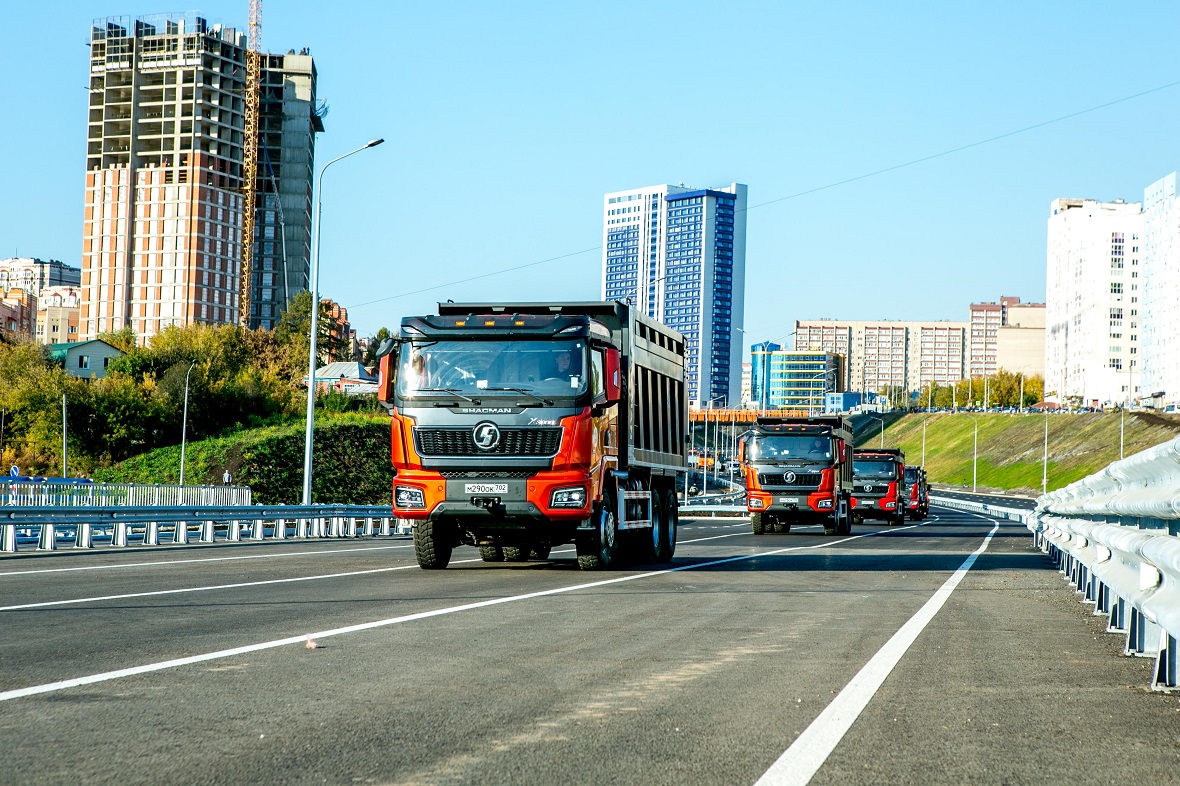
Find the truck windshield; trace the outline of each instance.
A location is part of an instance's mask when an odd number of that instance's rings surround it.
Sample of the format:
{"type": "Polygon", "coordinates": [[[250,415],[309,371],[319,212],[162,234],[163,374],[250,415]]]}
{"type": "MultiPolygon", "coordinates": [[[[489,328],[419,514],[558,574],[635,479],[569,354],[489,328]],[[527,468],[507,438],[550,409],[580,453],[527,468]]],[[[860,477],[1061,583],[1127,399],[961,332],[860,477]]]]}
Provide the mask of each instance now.
{"type": "Polygon", "coordinates": [[[817,436],[758,436],[752,440],[749,450],[749,457],[751,461],[787,458],[821,460],[830,460],[832,456],[832,441],[829,437],[817,436]]]}
{"type": "Polygon", "coordinates": [[[917,467],[907,467],[905,470],[905,479],[907,483],[911,484],[917,481],[917,467]]]}
{"type": "Polygon", "coordinates": [[[875,478],[892,479],[896,478],[896,466],[895,462],[880,460],[854,460],[853,474],[855,478],[875,478]]]}
{"type": "Polygon", "coordinates": [[[587,390],[585,341],[579,340],[538,340],[443,341],[406,345],[401,352],[397,388],[400,397],[450,393],[468,399],[518,397],[522,393],[545,397],[567,397],[580,395],[587,390]]]}

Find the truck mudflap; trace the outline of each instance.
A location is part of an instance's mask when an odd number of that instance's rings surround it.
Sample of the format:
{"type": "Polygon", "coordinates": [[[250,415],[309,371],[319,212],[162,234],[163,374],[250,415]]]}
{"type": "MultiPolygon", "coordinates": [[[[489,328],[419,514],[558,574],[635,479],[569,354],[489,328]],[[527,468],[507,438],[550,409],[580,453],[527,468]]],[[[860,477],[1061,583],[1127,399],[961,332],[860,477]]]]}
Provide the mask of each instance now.
{"type": "Polygon", "coordinates": [[[438,519],[523,518],[566,522],[581,521],[589,516],[591,508],[591,481],[587,473],[574,471],[542,471],[527,478],[497,477],[491,472],[481,472],[479,478],[459,477],[446,478],[439,472],[427,470],[400,470],[394,481],[393,509],[396,516],[409,519],[438,519]]]}

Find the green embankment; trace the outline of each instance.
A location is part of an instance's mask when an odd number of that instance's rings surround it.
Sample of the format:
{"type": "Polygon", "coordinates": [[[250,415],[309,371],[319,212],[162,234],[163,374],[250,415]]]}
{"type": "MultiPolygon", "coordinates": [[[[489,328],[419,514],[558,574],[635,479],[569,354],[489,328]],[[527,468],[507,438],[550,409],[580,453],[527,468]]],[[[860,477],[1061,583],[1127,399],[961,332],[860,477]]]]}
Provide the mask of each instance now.
{"type": "MultiPolygon", "coordinates": [[[[974,427],[978,422],[978,488],[1039,495],[1041,489],[1045,426],[1048,422],[1048,489],[1056,489],[1093,473],[1119,459],[1120,413],[1106,413],[1053,415],[917,413],[906,415],[887,425],[883,434],[886,447],[902,447],[909,465],[923,463],[923,423],[926,427],[925,464],[931,483],[960,487],[972,485],[974,427]]],[[[1127,413],[1125,423],[1125,453],[1127,457],[1180,435],[1180,417],[1143,413],[1127,413]]],[[[858,446],[877,447],[880,436],[876,428],[858,429],[858,446]]]]}
{"type": "MultiPolygon", "coordinates": [[[[226,470],[231,473],[233,485],[250,485],[256,504],[298,504],[302,497],[305,428],[302,423],[233,432],[214,438],[188,443],[185,452],[185,482],[194,485],[219,485],[226,470]]],[[[315,503],[390,504],[393,475],[390,457],[390,420],[385,416],[337,415],[316,424],[314,443],[312,498],[315,503]]],[[[180,449],[178,445],[151,450],[95,473],[95,481],[156,484],[174,484],[179,481],[180,449]]]]}

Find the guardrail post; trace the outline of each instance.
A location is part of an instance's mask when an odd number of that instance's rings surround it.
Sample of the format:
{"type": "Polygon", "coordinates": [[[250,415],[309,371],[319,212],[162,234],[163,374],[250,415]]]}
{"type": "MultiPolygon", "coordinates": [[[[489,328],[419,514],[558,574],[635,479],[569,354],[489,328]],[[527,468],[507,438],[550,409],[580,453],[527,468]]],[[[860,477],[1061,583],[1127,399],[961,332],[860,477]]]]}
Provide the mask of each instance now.
{"type": "Polygon", "coordinates": [[[1126,633],[1127,629],[1126,624],[1126,601],[1120,596],[1116,596],[1111,608],[1108,624],[1106,631],[1109,633],[1126,633]]]}
{"type": "Polygon", "coordinates": [[[0,526],[0,550],[7,552],[17,552],[17,543],[16,528],[15,524],[4,524],[0,526]]]}
{"type": "Polygon", "coordinates": [[[332,537],[344,537],[345,533],[343,516],[332,516],[330,520],[330,533],[332,537]]]}
{"type": "Polygon", "coordinates": [[[300,539],[307,538],[309,533],[309,518],[300,518],[296,520],[295,537],[300,539]]]}
{"type": "Polygon", "coordinates": [[[392,526],[391,517],[382,517],[380,520],[380,527],[379,531],[381,536],[389,536],[391,533],[392,526]]]}
{"type": "Polygon", "coordinates": [[[155,546],[159,545],[159,521],[150,521],[145,526],[144,534],[142,544],[146,546],[155,546]]]}
{"type": "Polygon", "coordinates": [[[201,531],[200,540],[204,543],[211,543],[215,542],[215,534],[214,527],[215,523],[211,520],[207,520],[201,522],[201,531]]]}
{"type": "Polygon", "coordinates": [[[75,539],[75,548],[93,548],[93,524],[88,520],[78,524],[75,539]]]}
{"type": "Polygon", "coordinates": [[[1177,666],[1178,646],[1178,640],[1161,629],[1161,637],[1152,686],[1153,690],[1171,690],[1180,687],[1180,673],[1177,666]]]}
{"type": "Polygon", "coordinates": [[[172,544],[184,545],[188,543],[188,521],[179,521],[174,523],[172,544]]]}
{"type": "Polygon", "coordinates": [[[241,537],[240,524],[239,520],[231,520],[228,525],[228,530],[227,537],[230,542],[240,542],[242,538],[241,537]]]}
{"type": "Polygon", "coordinates": [[[353,516],[348,517],[348,527],[347,532],[348,536],[354,538],[358,536],[358,526],[357,517],[353,516]]]}
{"type": "Polygon", "coordinates": [[[43,523],[40,529],[38,547],[41,550],[56,550],[56,529],[54,525],[50,523],[43,523]]]}
{"type": "Polygon", "coordinates": [[[118,547],[126,547],[128,544],[128,526],[126,522],[120,521],[116,521],[113,526],[112,541],[111,545],[118,547]]]}
{"type": "Polygon", "coordinates": [[[364,517],[363,534],[366,536],[373,536],[375,531],[374,518],[370,516],[364,517]]]}
{"type": "MultiPolygon", "coordinates": [[[[252,523],[252,538],[258,540],[263,540],[265,536],[265,521],[262,519],[255,519],[252,523]]],[[[278,534],[280,528],[284,530],[283,536],[285,533],[285,522],[280,520],[275,522],[275,537],[283,537],[278,534]]]]}
{"type": "Polygon", "coordinates": [[[1130,613],[1130,622],[1128,628],[1124,654],[1129,656],[1144,657],[1157,654],[1158,640],[1160,629],[1140,611],[1132,606],[1130,613]]]}
{"type": "Polygon", "coordinates": [[[1095,607],[1094,616],[1105,616],[1109,615],[1111,607],[1110,596],[1110,588],[1103,582],[1098,580],[1097,596],[1095,602],[1095,607]]]}

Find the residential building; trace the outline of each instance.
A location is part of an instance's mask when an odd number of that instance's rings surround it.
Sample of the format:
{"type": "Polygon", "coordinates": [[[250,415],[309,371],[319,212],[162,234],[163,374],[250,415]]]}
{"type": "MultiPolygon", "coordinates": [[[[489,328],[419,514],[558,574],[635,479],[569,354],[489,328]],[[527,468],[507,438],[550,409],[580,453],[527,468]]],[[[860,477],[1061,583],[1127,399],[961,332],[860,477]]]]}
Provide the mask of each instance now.
{"type": "Polygon", "coordinates": [[[741,365],[741,374],[740,405],[744,408],[750,404],[752,397],[752,363],[744,360],[741,365]]]}
{"type": "Polygon", "coordinates": [[[351,328],[348,318],[347,309],[330,299],[322,299],[323,308],[321,314],[328,320],[328,332],[332,343],[330,355],[330,361],[348,362],[352,360],[356,353],[355,332],[351,328]]]}
{"type": "Polygon", "coordinates": [[[1043,335],[1037,336],[1034,331],[1044,329],[1044,304],[1022,304],[1019,297],[1002,296],[998,302],[971,303],[969,310],[970,337],[969,342],[968,375],[972,378],[992,377],[1002,368],[1009,371],[1019,371],[1010,365],[1017,362],[1022,369],[1043,368],[1043,349],[1039,353],[1031,349],[1039,337],[1043,343],[1043,335]],[[1007,337],[1008,345],[1003,351],[1007,364],[1000,359],[1002,334],[1007,337]],[[1035,357],[1042,357],[1039,363],[1035,357]]]}
{"type": "MultiPolygon", "coordinates": [[[[944,321],[921,322],[885,320],[873,321],[820,319],[795,321],[795,348],[829,352],[841,356],[843,373],[848,390],[877,393],[883,390],[919,391],[929,383],[947,384],[964,378],[969,323],[944,321]]],[[[902,398],[895,392],[891,398],[902,398]]]]}
{"type": "Polygon", "coordinates": [[[1145,188],[1143,207],[1142,264],[1141,287],[1135,288],[1139,282],[1132,280],[1129,295],[1133,301],[1127,305],[1135,309],[1134,297],[1141,296],[1140,356],[1142,360],[1142,382],[1138,395],[1153,397],[1155,406],[1180,404],[1180,199],[1177,194],[1177,173],[1173,172],[1145,188]]]}
{"type": "Polygon", "coordinates": [[[1051,401],[1068,401],[1081,406],[1096,406],[1127,401],[1140,395],[1138,360],[1140,241],[1144,223],[1139,203],[1103,202],[1085,199],[1055,199],[1051,204],[1051,213],[1047,223],[1047,298],[1045,314],[1045,397],[1051,401]]]}
{"type": "Polygon", "coordinates": [[[828,393],[842,391],[841,358],[833,353],[804,350],[784,350],[776,343],[765,342],[751,346],[751,399],[757,409],[795,409],[821,414],[825,406],[825,397],[828,393]]]}
{"type": "MultiPolygon", "coordinates": [[[[169,325],[241,323],[242,260],[245,60],[246,33],[188,14],[165,14],[132,19],[126,16],[95,20],[90,41],[89,123],[84,217],[81,327],[84,338],[129,326],[144,340],[169,325]]],[[[262,183],[256,223],[261,252],[255,256],[255,325],[268,309],[274,315],[274,299],[305,287],[309,242],[302,241],[310,222],[311,147],[315,133],[288,131],[287,111],[307,110],[302,123],[313,131],[321,128],[314,104],[314,67],[306,54],[262,58],[258,179],[262,183]],[[282,289],[276,281],[275,260],[287,238],[282,289]],[[276,235],[275,222],[290,230],[276,235]],[[291,59],[291,82],[284,68],[291,59]]]]}
{"type": "Polygon", "coordinates": [[[1005,309],[1004,320],[996,335],[996,368],[1028,377],[1045,375],[1045,303],[1019,303],[1010,305],[1005,309]]]}
{"type": "Polygon", "coordinates": [[[77,342],[80,337],[79,327],[81,298],[79,288],[75,286],[51,286],[44,288],[37,299],[36,322],[36,338],[39,343],[46,344],[69,343],[77,342]]]}
{"type": "MultiPolygon", "coordinates": [[[[334,391],[350,395],[376,394],[378,377],[358,362],[333,362],[316,369],[316,384],[318,392],[334,391]]],[[[305,384],[307,379],[305,375],[303,379],[305,384]]]]}
{"type": "Polygon", "coordinates": [[[36,313],[36,299],[32,294],[21,288],[17,287],[6,290],[0,290],[0,329],[7,337],[32,339],[35,335],[36,313]]]}
{"type": "Polygon", "coordinates": [[[690,406],[701,407],[712,401],[724,407],[740,400],[741,337],[734,327],[743,324],[747,186],[735,183],[721,189],[690,189],[683,186],[660,185],[609,193],[604,196],[603,217],[602,299],[628,301],[656,319],[683,334],[686,340],[686,377],[690,406]]]}
{"type": "Polygon", "coordinates": [[[53,344],[48,347],[48,352],[51,359],[62,364],[66,374],[83,379],[100,379],[106,377],[110,361],[125,354],[123,351],[99,339],[78,342],[53,344]]]}
{"type": "Polygon", "coordinates": [[[79,286],[81,278],[81,270],[56,260],[43,260],[35,258],[19,258],[0,259],[0,293],[15,288],[20,288],[38,298],[43,289],[50,286],[79,286]]]}

